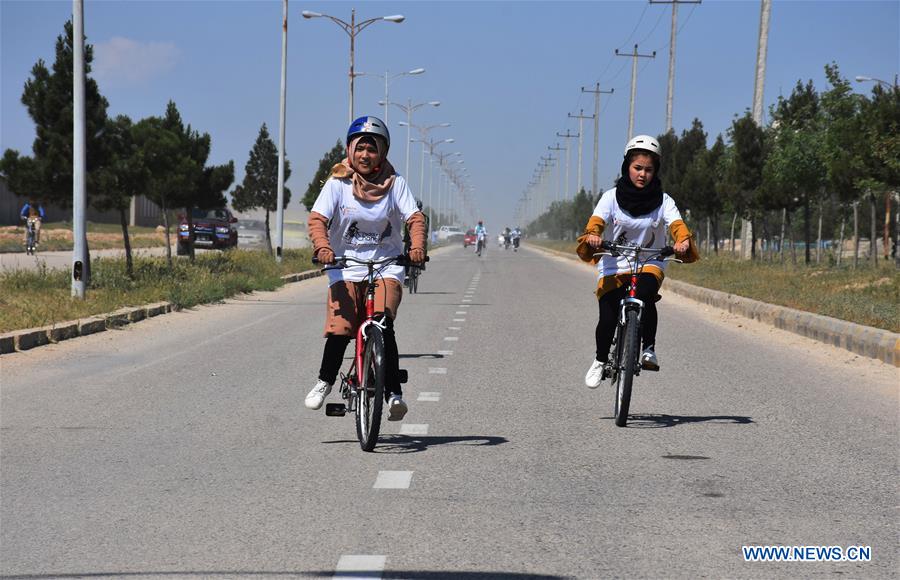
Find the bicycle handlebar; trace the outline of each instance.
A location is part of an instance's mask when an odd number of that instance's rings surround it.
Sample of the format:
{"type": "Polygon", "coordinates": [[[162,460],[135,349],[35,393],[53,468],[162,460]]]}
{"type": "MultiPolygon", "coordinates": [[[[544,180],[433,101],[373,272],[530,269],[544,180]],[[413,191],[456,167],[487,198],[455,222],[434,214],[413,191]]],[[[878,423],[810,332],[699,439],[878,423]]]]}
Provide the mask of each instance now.
{"type": "Polygon", "coordinates": [[[624,244],[618,244],[604,240],[600,244],[601,249],[608,251],[615,257],[624,253],[631,253],[636,255],[642,253],[655,253],[661,257],[667,257],[675,254],[674,248],[668,245],[661,248],[644,248],[636,245],[624,244]]]}
{"type": "MultiPolygon", "coordinates": [[[[337,269],[346,267],[348,262],[352,262],[359,265],[372,266],[386,265],[392,262],[401,266],[414,266],[417,264],[410,261],[408,255],[402,254],[397,256],[389,257],[378,260],[363,260],[350,256],[335,256],[333,265],[327,265],[324,269],[337,269]]],[[[323,264],[317,257],[313,256],[312,263],[318,265],[323,264]]],[[[424,262],[430,261],[430,256],[426,256],[424,262]]]]}

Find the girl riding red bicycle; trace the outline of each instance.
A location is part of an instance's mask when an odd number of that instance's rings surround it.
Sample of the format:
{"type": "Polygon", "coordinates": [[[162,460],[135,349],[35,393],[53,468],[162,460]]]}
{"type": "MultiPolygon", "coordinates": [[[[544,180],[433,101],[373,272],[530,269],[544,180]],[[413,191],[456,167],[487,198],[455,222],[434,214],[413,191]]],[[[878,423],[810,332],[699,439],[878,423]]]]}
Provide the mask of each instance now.
{"type": "MultiPolygon", "coordinates": [[[[355,120],[349,127],[346,140],[347,158],[335,165],[309,215],[308,230],[316,258],[323,264],[333,264],[336,255],[351,256],[361,260],[377,260],[403,254],[403,224],[407,224],[411,238],[409,257],[411,262],[421,264],[425,258],[425,220],[403,176],[397,174],[387,158],[390,142],[389,130],[379,118],[365,115],[355,120]]],[[[325,329],[326,340],[318,380],[305,399],[305,407],[319,410],[335,382],[348,344],[365,318],[366,267],[348,264],[346,268],[330,269],[325,329]]],[[[404,266],[390,265],[382,269],[375,293],[375,307],[385,314],[384,342],[386,361],[385,392],[390,420],[401,420],[409,407],[402,398],[398,351],[394,330],[394,323],[402,296],[404,266]]]]}

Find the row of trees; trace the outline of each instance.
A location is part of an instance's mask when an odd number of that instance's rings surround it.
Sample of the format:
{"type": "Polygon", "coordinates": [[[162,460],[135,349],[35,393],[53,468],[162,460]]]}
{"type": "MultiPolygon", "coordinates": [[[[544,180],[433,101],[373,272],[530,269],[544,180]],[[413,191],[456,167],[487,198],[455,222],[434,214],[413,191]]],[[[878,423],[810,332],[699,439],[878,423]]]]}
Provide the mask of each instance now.
{"type": "MultiPolygon", "coordinates": [[[[134,122],[126,115],[108,116],[108,102],[100,93],[97,83],[88,75],[85,87],[88,204],[100,211],[116,211],[120,217],[129,277],[133,269],[128,226],[128,213],[133,196],[143,195],[161,207],[167,242],[167,259],[171,267],[170,210],[178,209],[184,212],[192,231],[193,208],[207,209],[226,206],[225,193],[234,181],[234,163],[208,165],[212,138],[184,123],[175,103],[170,100],[163,116],[153,116],[134,122]]],[[[8,148],[0,161],[0,171],[14,193],[44,204],[70,207],[72,202],[73,84],[73,26],[67,21],[64,35],[57,36],[55,62],[50,70],[41,59],[35,64],[25,85],[21,99],[37,128],[31,157],[8,148]]],[[[233,193],[238,211],[262,207],[268,211],[275,211],[277,182],[277,152],[264,124],[246,167],[247,173],[243,183],[233,193]]],[[[93,47],[85,43],[85,72],[90,73],[93,47]]],[[[290,169],[286,162],[285,177],[290,176],[290,169]]],[[[285,190],[285,206],[291,193],[285,190]]]]}
{"type": "MultiPolygon", "coordinates": [[[[877,223],[889,224],[891,198],[900,188],[900,89],[875,86],[870,96],[853,93],[849,82],[841,76],[836,64],[824,67],[830,87],[819,94],[811,82],[798,82],[789,97],[780,97],[770,111],[771,123],[763,128],[755,123],[749,112],[735,118],[725,137],[719,135],[708,149],[707,135],[699,118],[678,137],[673,131],[658,137],[663,151],[661,174],[665,188],[674,198],[696,232],[708,231],[708,246],[716,251],[726,230],[734,249],[735,223],[741,218],[752,222],[751,254],[755,258],[774,258],[775,251],[783,260],[785,247],[793,248],[794,232],[798,229],[797,214],[801,217],[806,262],[813,261],[812,248],[816,247],[816,260],[821,258],[822,237],[839,238],[838,247],[842,247],[847,215],[853,214],[853,237],[858,251],[859,204],[868,202],[870,209],[870,235],[873,260],[877,223]]],[[[577,200],[555,205],[528,227],[533,231],[561,237],[566,228],[581,229],[590,213],[581,206],[591,205],[577,200]]]]}

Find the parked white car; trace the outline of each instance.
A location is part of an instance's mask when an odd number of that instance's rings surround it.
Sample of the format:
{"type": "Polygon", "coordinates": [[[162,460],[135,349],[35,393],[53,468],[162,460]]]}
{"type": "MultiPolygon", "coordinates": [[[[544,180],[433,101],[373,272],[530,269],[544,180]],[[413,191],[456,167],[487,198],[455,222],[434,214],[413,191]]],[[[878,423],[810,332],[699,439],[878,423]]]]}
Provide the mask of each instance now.
{"type": "Polygon", "coordinates": [[[465,234],[458,226],[442,225],[437,231],[437,236],[438,240],[446,240],[450,241],[456,238],[463,238],[465,234]]]}

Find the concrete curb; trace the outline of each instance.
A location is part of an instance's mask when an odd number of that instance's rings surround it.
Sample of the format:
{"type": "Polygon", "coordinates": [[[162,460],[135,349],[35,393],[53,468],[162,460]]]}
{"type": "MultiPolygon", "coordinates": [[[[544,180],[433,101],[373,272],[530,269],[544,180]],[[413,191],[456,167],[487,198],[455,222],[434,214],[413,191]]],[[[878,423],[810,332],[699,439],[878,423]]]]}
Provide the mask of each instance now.
{"type": "MultiPolygon", "coordinates": [[[[126,307],[113,312],[38,328],[17,330],[8,333],[0,334],[0,355],[27,350],[48,344],[118,328],[180,309],[177,305],[167,302],[158,302],[138,307],[126,307]]],[[[319,269],[282,276],[285,283],[297,282],[324,275],[319,269]]]]}
{"type": "MultiPolygon", "coordinates": [[[[762,302],[748,298],[697,286],[667,277],[662,288],[698,302],[771,325],[781,329],[844,349],[859,355],[880,360],[896,367],[900,367],[900,334],[816,314],[762,302]]],[[[578,261],[577,256],[555,250],[529,245],[535,249],[578,261]]]]}

